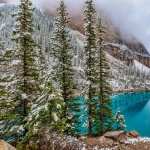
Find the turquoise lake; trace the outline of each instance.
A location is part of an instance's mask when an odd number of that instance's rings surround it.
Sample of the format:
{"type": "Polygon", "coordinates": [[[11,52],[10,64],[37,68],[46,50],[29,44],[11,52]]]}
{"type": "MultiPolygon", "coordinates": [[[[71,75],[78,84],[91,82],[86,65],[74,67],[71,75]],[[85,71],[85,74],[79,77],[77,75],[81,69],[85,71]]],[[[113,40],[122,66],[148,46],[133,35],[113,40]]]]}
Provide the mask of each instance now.
{"type": "Polygon", "coordinates": [[[127,129],[128,131],[133,130],[137,131],[141,136],[146,137],[150,137],[150,92],[134,92],[130,93],[123,93],[112,96],[113,104],[113,108],[114,112],[119,111],[123,112],[122,113],[125,117],[127,129]]]}

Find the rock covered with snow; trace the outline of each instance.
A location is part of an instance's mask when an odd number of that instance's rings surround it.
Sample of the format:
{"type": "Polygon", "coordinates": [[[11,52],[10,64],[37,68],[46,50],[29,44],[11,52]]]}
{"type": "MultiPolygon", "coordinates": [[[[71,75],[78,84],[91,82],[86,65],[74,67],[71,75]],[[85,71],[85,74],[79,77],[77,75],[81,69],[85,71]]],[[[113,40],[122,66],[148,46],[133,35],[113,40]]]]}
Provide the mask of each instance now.
{"type": "Polygon", "coordinates": [[[104,135],[104,137],[112,139],[118,141],[116,140],[125,139],[128,138],[126,136],[126,132],[124,131],[112,131],[110,132],[106,132],[104,135]]]}
{"type": "Polygon", "coordinates": [[[126,144],[135,144],[141,142],[145,143],[149,143],[150,142],[150,138],[146,137],[140,137],[138,138],[130,138],[125,141],[126,144]]]}

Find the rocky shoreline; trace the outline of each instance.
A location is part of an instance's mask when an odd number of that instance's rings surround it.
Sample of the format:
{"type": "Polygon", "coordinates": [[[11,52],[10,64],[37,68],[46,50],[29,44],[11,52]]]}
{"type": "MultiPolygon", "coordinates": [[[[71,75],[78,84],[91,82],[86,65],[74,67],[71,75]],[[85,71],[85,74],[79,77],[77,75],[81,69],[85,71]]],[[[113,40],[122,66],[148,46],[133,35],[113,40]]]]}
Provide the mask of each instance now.
{"type": "Polygon", "coordinates": [[[79,137],[75,137],[69,136],[59,135],[55,133],[51,134],[47,132],[47,133],[41,135],[40,137],[41,137],[39,141],[38,140],[38,145],[39,149],[37,150],[149,150],[150,148],[150,138],[141,138],[138,134],[138,133],[134,131],[130,132],[120,131],[116,131],[112,132],[108,132],[103,135],[104,136],[96,137],[83,137],[85,136],[79,137]]]}
{"type": "MultiPolygon", "coordinates": [[[[56,133],[51,133],[48,131],[44,131],[39,134],[39,139],[36,141],[31,141],[22,149],[24,150],[149,150],[150,148],[150,138],[141,138],[138,134],[138,133],[134,131],[130,132],[122,131],[118,131],[108,132],[103,135],[104,136],[96,137],[87,137],[83,136],[76,138],[78,137],[74,137],[65,135],[59,135],[56,133]]],[[[1,140],[0,143],[0,150],[16,150],[16,149],[5,142],[1,140]]]]}

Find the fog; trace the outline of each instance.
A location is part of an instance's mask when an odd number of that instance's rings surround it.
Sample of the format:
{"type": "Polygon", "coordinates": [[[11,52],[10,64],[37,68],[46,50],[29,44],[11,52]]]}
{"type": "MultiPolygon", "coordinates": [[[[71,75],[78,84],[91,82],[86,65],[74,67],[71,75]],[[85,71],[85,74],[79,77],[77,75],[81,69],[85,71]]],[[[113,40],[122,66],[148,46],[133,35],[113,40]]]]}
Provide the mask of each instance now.
{"type": "MultiPolygon", "coordinates": [[[[123,35],[125,39],[127,34],[131,35],[137,38],[140,42],[144,44],[146,48],[150,51],[150,1],[148,0],[95,0],[96,6],[98,11],[100,10],[110,17],[113,23],[119,28],[123,35]]],[[[56,9],[56,7],[58,7],[59,0],[33,0],[34,5],[35,5],[39,8],[44,11],[47,11],[51,13],[53,12],[54,13],[56,9]]],[[[65,0],[65,2],[67,6],[70,13],[73,17],[80,16],[82,11],[81,11],[84,5],[84,0],[65,0]]],[[[19,0],[0,0],[1,2],[14,3],[15,3],[19,0]]]]}

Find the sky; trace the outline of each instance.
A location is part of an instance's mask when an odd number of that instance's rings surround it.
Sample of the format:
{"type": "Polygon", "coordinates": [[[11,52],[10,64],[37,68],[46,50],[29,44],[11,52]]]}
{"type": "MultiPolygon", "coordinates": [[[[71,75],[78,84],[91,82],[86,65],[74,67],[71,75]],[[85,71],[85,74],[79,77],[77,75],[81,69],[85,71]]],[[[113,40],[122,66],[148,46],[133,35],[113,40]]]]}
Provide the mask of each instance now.
{"type": "MultiPolygon", "coordinates": [[[[103,11],[106,15],[110,17],[112,21],[120,30],[124,36],[124,37],[128,38],[127,34],[128,35],[131,35],[135,37],[142,43],[143,43],[150,53],[150,0],[95,0],[96,5],[97,9],[103,11]]],[[[83,8],[85,0],[64,0],[66,4],[68,7],[70,13],[74,16],[79,16],[81,13],[81,9],[83,8]]],[[[47,10],[53,13],[58,5],[59,0],[33,0],[33,3],[39,8],[43,10],[47,10]]],[[[0,2],[15,3],[20,0],[0,0],[0,2]]]]}

